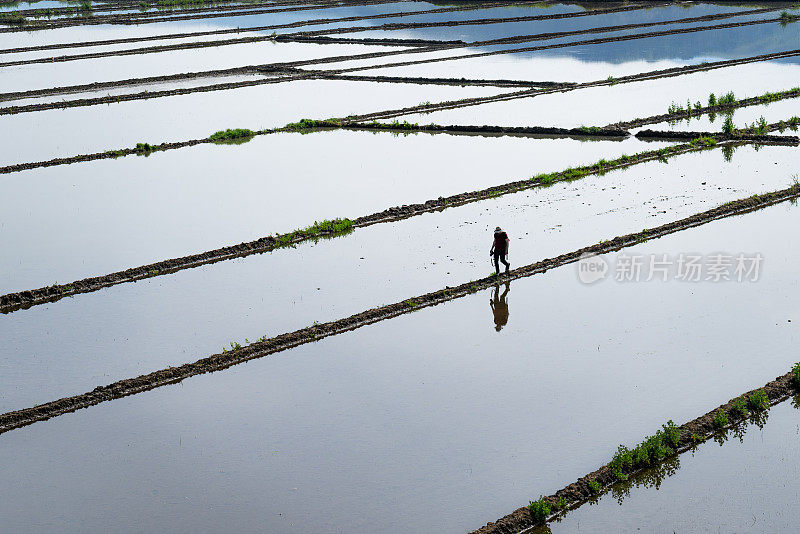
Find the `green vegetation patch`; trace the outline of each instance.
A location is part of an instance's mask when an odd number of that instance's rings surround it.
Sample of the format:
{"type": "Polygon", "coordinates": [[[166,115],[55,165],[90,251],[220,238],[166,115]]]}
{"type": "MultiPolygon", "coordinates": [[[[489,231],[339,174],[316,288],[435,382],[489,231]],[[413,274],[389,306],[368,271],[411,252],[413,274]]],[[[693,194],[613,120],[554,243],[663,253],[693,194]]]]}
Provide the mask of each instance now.
{"type": "Polygon", "coordinates": [[[373,121],[365,125],[367,127],[371,129],[388,130],[422,130],[431,129],[436,126],[434,124],[426,125],[420,125],[417,123],[410,123],[407,121],[402,122],[395,120],[390,123],[384,123],[373,121]]]}
{"type": "Polygon", "coordinates": [[[16,11],[14,12],[0,13],[0,24],[7,25],[11,25],[20,26],[25,24],[27,20],[25,16],[20,13],[16,11]]]}
{"type": "Polygon", "coordinates": [[[713,418],[712,423],[714,427],[720,429],[724,427],[728,424],[729,420],[728,421],[728,416],[724,410],[718,409],[713,418]]]}
{"type": "Polygon", "coordinates": [[[323,128],[340,127],[341,125],[339,120],[331,118],[331,119],[320,120],[308,119],[302,119],[298,122],[288,124],[282,129],[289,131],[302,131],[315,128],[323,128]]]}
{"type": "Polygon", "coordinates": [[[696,147],[709,147],[709,148],[717,146],[717,141],[711,137],[703,136],[697,138],[690,141],[689,144],[696,147]]]}
{"type": "Polygon", "coordinates": [[[741,418],[745,418],[749,415],[749,411],[746,402],[741,397],[734,400],[732,404],[731,413],[736,415],[741,418]]]}
{"type": "MultiPolygon", "coordinates": [[[[593,164],[576,168],[571,167],[559,172],[538,174],[528,179],[529,181],[543,185],[549,185],[559,181],[569,181],[579,179],[591,174],[602,173],[620,166],[636,163],[642,160],[654,157],[665,163],[670,156],[682,151],[688,145],[675,145],[652,151],[644,151],[630,156],[624,154],[613,160],[601,159],[593,164]]],[[[717,145],[717,141],[709,137],[699,137],[689,142],[688,146],[692,148],[712,148],[717,145]]]]}
{"type": "Polygon", "coordinates": [[[750,395],[747,403],[750,408],[755,411],[763,411],[769,407],[769,401],[768,397],[763,389],[759,389],[750,395]]]}
{"type": "Polygon", "coordinates": [[[217,131],[209,137],[210,140],[216,142],[250,139],[257,134],[253,131],[248,129],[227,129],[225,130],[217,131]]]}
{"type": "Polygon", "coordinates": [[[728,115],[725,120],[722,127],[722,132],[726,134],[731,135],[735,132],[735,126],[731,115],[728,115]]]}
{"type": "Polygon", "coordinates": [[[331,220],[324,220],[320,222],[315,222],[313,225],[284,234],[276,235],[276,241],[282,246],[286,246],[299,239],[327,236],[333,236],[343,234],[352,230],[354,224],[352,220],[346,218],[342,219],[338,218],[331,220]]]}
{"type": "Polygon", "coordinates": [[[673,454],[680,440],[680,431],[671,419],[665,424],[654,435],[646,437],[644,441],[631,449],[623,445],[619,446],[617,451],[608,465],[617,480],[623,481],[628,478],[627,472],[654,465],[669,455],[673,454]]]}
{"type": "MultiPolygon", "coordinates": [[[[220,5],[232,3],[228,0],[159,0],[156,3],[157,8],[161,9],[190,8],[194,8],[202,6],[220,5]]],[[[145,6],[148,5],[144,2],[145,6]]]]}
{"type": "Polygon", "coordinates": [[[800,15],[794,14],[787,11],[782,11],[779,17],[780,23],[785,26],[786,24],[794,22],[800,20],[800,15]]]}
{"type": "Polygon", "coordinates": [[[761,116],[760,119],[747,127],[747,131],[756,135],[765,135],[769,133],[769,125],[763,116],[761,116]]]}
{"type": "Polygon", "coordinates": [[[134,149],[135,153],[139,155],[149,156],[153,152],[160,150],[160,147],[157,145],[152,145],[148,143],[137,143],[134,149]]]}
{"type": "Polygon", "coordinates": [[[539,523],[546,521],[551,513],[550,504],[544,497],[540,497],[540,499],[530,502],[528,506],[531,516],[534,522],[539,523]]]}

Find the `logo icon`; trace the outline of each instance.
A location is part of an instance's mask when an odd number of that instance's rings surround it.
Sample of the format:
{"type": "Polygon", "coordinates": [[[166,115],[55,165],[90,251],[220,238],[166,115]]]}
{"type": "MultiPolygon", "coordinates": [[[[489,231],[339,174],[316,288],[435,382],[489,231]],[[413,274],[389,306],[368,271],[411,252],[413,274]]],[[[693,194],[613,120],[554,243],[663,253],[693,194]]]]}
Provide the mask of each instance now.
{"type": "Polygon", "coordinates": [[[581,256],[577,264],[578,276],[579,280],[585,284],[593,284],[605,278],[609,270],[608,264],[602,257],[592,254],[585,253],[581,256]]]}

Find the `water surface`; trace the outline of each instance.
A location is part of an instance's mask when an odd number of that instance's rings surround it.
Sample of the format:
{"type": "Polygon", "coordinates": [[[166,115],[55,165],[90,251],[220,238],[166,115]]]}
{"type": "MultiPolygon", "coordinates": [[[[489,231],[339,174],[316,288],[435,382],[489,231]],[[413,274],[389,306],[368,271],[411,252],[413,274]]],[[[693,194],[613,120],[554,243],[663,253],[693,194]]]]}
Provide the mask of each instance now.
{"type": "Polygon", "coordinates": [[[639,531],[662,532],[793,532],[800,528],[795,510],[799,495],[795,482],[800,474],[800,439],[800,418],[796,412],[800,399],[796,398],[772,407],[761,421],[744,424],[700,445],[690,453],[686,453],[659,469],[652,470],[602,496],[597,502],[569,513],[561,522],[550,524],[548,529],[538,529],[536,533],[597,532],[635,532],[639,531]]]}
{"type": "Polygon", "coordinates": [[[11,530],[109,531],[174,530],[264,530],[272,532],[465,532],[503,515],[542,493],[548,494],[606,462],[619,442],[635,443],[666,420],[686,421],[727,399],[785,372],[795,359],[800,311],[795,300],[797,248],[785,235],[771,229],[796,227],[798,211],[787,203],[760,212],[718,222],[647,243],[626,252],[759,251],[766,257],[764,275],[758,283],[656,283],[580,285],[572,265],[510,284],[509,321],[499,333],[496,329],[487,291],[217,373],[74,413],[2,435],[0,511],[11,530]]]}

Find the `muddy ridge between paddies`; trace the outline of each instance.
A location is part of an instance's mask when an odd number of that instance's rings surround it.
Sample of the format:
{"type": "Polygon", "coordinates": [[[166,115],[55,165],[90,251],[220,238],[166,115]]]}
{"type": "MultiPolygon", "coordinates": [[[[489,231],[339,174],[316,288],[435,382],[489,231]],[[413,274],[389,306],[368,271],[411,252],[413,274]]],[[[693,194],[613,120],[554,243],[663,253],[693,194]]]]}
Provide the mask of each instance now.
{"type": "MultiPolygon", "coordinates": [[[[390,23],[377,26],[352,26],[329,29],[272,35],[259,35],[223,40],[193,42],[102,52],[1,62],[0,67],[17,66],[31,64],[61,62],[114,56],[144,54],[173,50],[226,46],[236,44],[269,41],[332,42],[341,42],[405,46],[417,46],[428,45],[418,50],[404,52],[417,53],[441,49],[454,49],[472,46],[485,46],[493,44],[509,44],[561,38],[571,36],[613,32],[674,24],[684,24],[725,19],[771,12],[782,8],[772,7],[750,11],[738,11],[663,21],[617,25],[566,31],[524,35],[475,42],[436,40],[384,38],[376,39],[351,37],[341,41],[330,38],[324,39],[319,38],[337,34],[348,34],[369,31],[396,31],[405,29],[428,28],[471,25],[499,24],[503,23],[542,20],[549,18],[567,18],[548,15],[433,22],[407,23],[390,23]]],[[[595,14],[616,12],[613,10],[606,10],[595,14]]],[[[660,4],[661,8],[670,4],[660,4]]],[[[394,55],[393,51],[385,55],[394,55]]]]}
{"type": "MultiPolygon", "coordinates": [[[[364,0],[345,3],[337,2],[302,5],[292,4],[296,7],[251,9],[234,9],[229,12],[212,12],[192,14],[186,13],[165,16],[160,13],[137,13],[99,16],[43,22],[36,24],[26,24],[21,28],[0,28],[0,33],[36,30],[44,30],[83,25],[110,24],[142,24],[253,15],[312,10],[327,10],[339,7],[364,6],[397,3],[384,0],[364,0]]],[[[273,25],[262,27],[242,28],[243,31],[251,31],[288,28],[330,23],[389,18],[463,11],[474,11],[501,7],[511,7],[520,5],[512,2],[482,2],[453,7],[348,17],[340,17],[313,19],[290,25],[273,25]]],[[[615,8],[595,9],[579,12],[543,15],[538,15],[535,20],[562,19],[637,10],[668,6],[673,2],[654,3],[643,6],[624,6],[615,8]]],[[[214,35],[236,32],[229,29],[198,33],[201,35],[214,35]]],[[[412,0],[397,0],[401,2],[409,2],[412,0]]]]}
{"type": "MultiPolygon", "coordinates": [[[[382,57],[497,45],[518,44],[534,41],[557,39],[570,36],[587,35],[674,24],[683,24],[744,16],[751,14],[747,12],[733,12],[656,22],[608,26],[577,30],[524,35],[469,42],[459,41],[436,41],[432,44],[409,49],[370,53],[295,62],[295,66],[348,60],[378,58],[382,57]]],[[[351,33],[381,28],[363,27],[357,27],[273,35],[260,35],[224,40],[194,42],[162,45],[131,49],[1,62],[0,67],[18,66],[30,64],[63,62],[117,56],[157,53],[166,51],[186,49],[205,48],[245,43],[272,41],[278,42],[285,41],[327,42],[318,40],[320,36],[337,33],[351,33]]],[[[764,19],[643,33],[631,35],[592,39],[587,41],[549,45],[543,47],[528,47],[516,51],[541,50],[586,44],[596,44],[677,34],[771,23],[779,23],[783,21],[778,17],[773,19],[764,19]]],[[[405,39],[386,38],[378,40],[379,44],[404,46],[411,44],[405,39]]],[[[370,44],[369,38],[348,38],[345,42],[370,44]]],[[[506,53],[513,53],[513,51],[496,51],[485,54],[506,53]]],[[[767,8],[766,11],[773,11],[777,8],[767,8]]],[[[331,38],[327,38],[331,42],[338,42],[331,38]]]]}
{"type": "MultiPolygon", "coordinates": [[[[352,116],[341,120],[355,122],[392,118],[419,112],[428,112],[538,96],[538,95],[565,92],[591,87],[608,86],[639,81],[673,77],[751,63],[755,63],[800,55],[800,49],[722,61],[662,69],[614,78],[559,86],[535,88],[489,96],[468,98],[431,104],[427,103],[403,108],[352,116]]],[[[296,62],[238,67],[236,72],[246,72],[250,69],[266,73],[283,72],[290,68],[290,75],[268,78],[177,89],[127,94],[16,106],[0,107],[0,115],[4,115],[107,104],[230,89],[268,84],[332,77],[337,74],[435,61],[467,58],[475,56],[461,56],[453,58],[443,58],[377,66],[371,65],[323,71],[304,71],[296,68],[296,62]]],[[[103,88],[130,85],[131,79],[118,82],[104,82],[103,88]]],[[[187,79],[202,77],[204,72],[192,72],[185,75],[187,79]]],[[[0,167],[0,173],[15,172],[14,166],[0,167]]],[[[226,70],[209,71],[214,76],[234,73],[226,70]]],[[[169,75],[168,80],[180,80],[182,75],[169,75]]],[[[418,78],[410,77],[409,82],[413,83],[418,78]]],[[[494,55],[494,51],[478,55],[494,55]]],[[[509,51],[500,51],[497,53],[509,53],[509,51]]]]}
{"type": "MultiPolygon", "coordinates": [[[[612,161],[602,161],[594,164],[494,186],[479,190],[433,199],[420,203],[393,207],[372,214],[351,219],[342,219],[342,231],[333,233],[324,228],[299,230],[285,234],[263,237],[252,241],[178,258],[170,259],[100,276],[91,277],[65,284],[58,284],[37,289],[21,291],[0,296],[0,312],[7,313],[83,293],[87,293],[120,284],[173,273],[182,270],[239,257],[267,252],[286,246],[292,246],[306,240],[332,236],[375,224],[393,222],[431,212],[458,206],[561,181],[569,181],[634,165],[645,162],[725,145],[743,143],[742,139],[717,143],[710,138],[640,153],[632,156],[624,155],[612,161]]],[[[521,129],[516,128],[477,127],[474,131],[518,133],[521,129]]],[[[587,137],[591,135],[606,137],[605,131],[595,130],[587,134],[577,128],[577,135],[587,137]]],[[[771,136],[753,136],[760,143],[770,142],[771,136]]],[[[380,125],[385,130],[391,130],[391,125],[380,125]]],[[[444,132],[452,127],[441,127],[444,132]]],[[[793,145],[799,141],[793,138],[793,145]]],[[[533,128],[541,134],[541,129],[533,128]]]]}
{"type": "MultiPolygon", "coordinates": [[[[463,6],[416,11],[355,16],[311,19],[289,23],[204,31],[137,37],[54,44],[12,48],[0,50],[0,54],[61,49],[67,48],[90,47],[104,45],[166,40],[215,35],[235,34],[245,32],[284,29],[316,25],[322,25],[343,22],[391,18],[464,11],[472,11],[499,7],[514,6],[514,2],[488,2],[486,3],[472,3],[463,6]]],[[[532,20],[560,19],[647,9],[649,6],[629,6],[623,7],[594,10],[582,12],[532,16],[532,20]]],[[[496,19],[474,19],[478,20],[498,20],[496,19]]]]}
{"type": "MultiPolygon", "coordinates": [[[[349,331],[418,310],[463,297],[494,285],[499,280],[495,275],[407,299],[393,304],[367,310],[343,319],[319,324],[263,340],[190,363],[157,371],[134,378],[119,381],[106,386],[99,386],[90,392],[61,399],[37,406],[0,415],[0,434],[8,431],[104,402],[136,394],[169,384],[178,383],[189,377],[218,371],[241,363],[349,331]]],[[[511,270],[502,279],[511,280],[543,273],[550,269],[574,263],[587,255],[605,254],[724,218],[754,211],[788,200],[800,198],[800,183],[789,188],[733,201],[704,212],[673,222],[591,245],[578,250],[511,270]]]]}
{"type": "MultiPolygon", "coordinates": [[[[510,514],[472,532],[469,534],[516,534],[535,526],[545,524],[597,497],[607,488],[621,481],[608,464],[588,474],[550,495],[541,498],[536,502],[545,504],[545,519],[534,518],[530,506],[519,508],[510,514]]],[[[762,392],[766,395],[769,407],[782,402],[800,390],[796,375],[791,371],[757,388],[746,392],[733,398],[699,417],[681,425],[676,429],[679,434],[676,441],[671,444],[672,453],[666,456],[664,460],[693,449],[696,445],[748,418],[738,408],[738,403],[762,392]],[[714,422],[720,411],[726,413],[728,422],[723,425],[714,422]]],[[[627,477],[649,468],[649,465],[624,470],[623,476],[627,477]]]]}
{"type": "MultiPolygon", "coordinates": [[[[339,2],[322,2],[317,4],[303,5],[293,5],[289,7],[266,8],[258,9],[242,9],[235,6],[226,6],[232,8],[222,12],[217,8],[210,8],[214,12],[165,16],[160,13],[134,13],[126,15],[118,14],[66,19],[46,23],[32,24],[24,24],[20,27],[12,27],[0,28],[0,33],[11,33],[25,31],[47,30],[74,26],[111,24],[124,25],[134,25],[152,23],[181,21],[199,19],[227,18],[236,16],[319,10],[330,8],[353,6],[365,6],[389,3],[385,0],[358,0],[345,3],[339,2]]],[[[411,2],[414,0],[394,0],[394,2],[411,2]]]]}

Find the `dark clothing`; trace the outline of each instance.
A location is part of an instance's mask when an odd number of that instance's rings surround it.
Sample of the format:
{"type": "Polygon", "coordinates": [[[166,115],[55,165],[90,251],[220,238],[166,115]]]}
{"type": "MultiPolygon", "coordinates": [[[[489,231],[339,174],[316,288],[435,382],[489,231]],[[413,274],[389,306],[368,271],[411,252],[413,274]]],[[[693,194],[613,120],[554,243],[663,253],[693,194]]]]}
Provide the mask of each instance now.
{"type": "Polygon", "coordinates": [[[506,271],[508,271],[510,264],[506,259],[506,252],[498,253],[496,248],[493,257],[493,261],[496,268],[496,272],[499,273],[499,262],[501,262],[505,265],[506,271]]]}
{"type": "Polygon", "coordinates": [[[504,292],[500,296],[499,286],[495,285],[493,297],[490,301],[490,306],[493,312],[494,318],[495,328],[498,332],[507,324],[509,316],[508,305],[506,300],[510,289],[510,285],[506,284],[504,292]]]}
{"type": "Polygon", "coordinates": [[[499,253],[503,255],[507,254],[507,248],[508,236],[506,232],[500,232],[494,234],[494,248],[495,254],[499,253]]]}

